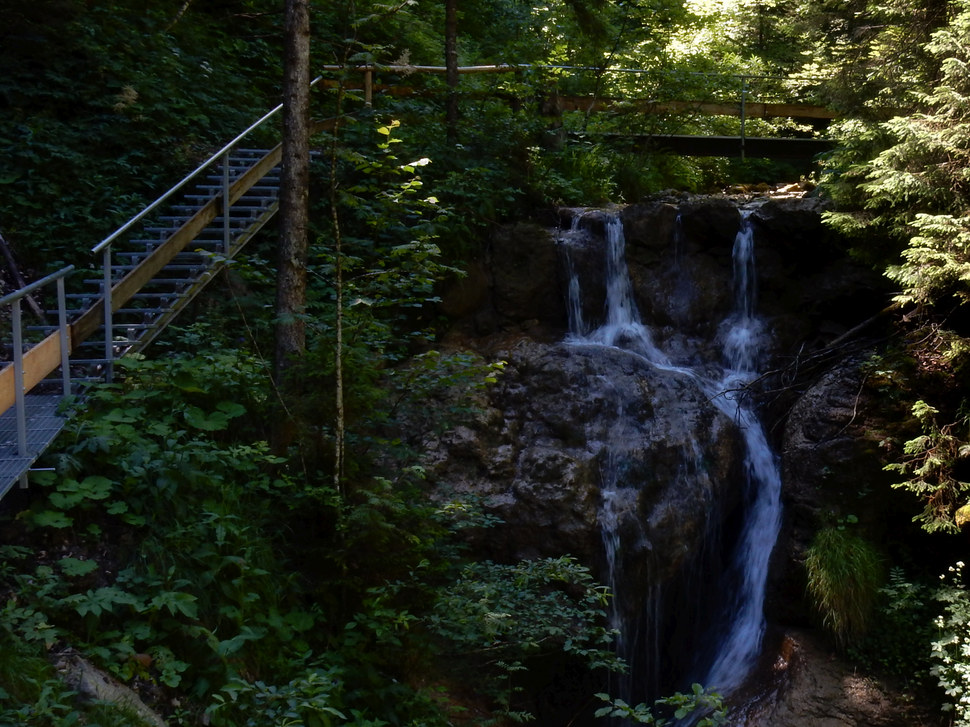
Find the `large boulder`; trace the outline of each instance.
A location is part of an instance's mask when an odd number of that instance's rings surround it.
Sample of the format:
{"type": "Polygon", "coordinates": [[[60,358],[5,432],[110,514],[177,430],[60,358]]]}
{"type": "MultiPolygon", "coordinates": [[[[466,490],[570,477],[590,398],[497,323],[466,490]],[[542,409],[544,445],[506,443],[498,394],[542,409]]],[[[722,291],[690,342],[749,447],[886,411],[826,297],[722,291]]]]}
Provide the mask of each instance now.
{"type": "Polygon", "coordinates": [[[895,477],[884,470],[885,454],[880,448],[879,432],[883,430],[886,417],[903,416],[904,412],[890,412],[880,405],[868,383],[872,369],[866,365],[873,352],[865,349],[836,361],[817,376],[796,399],[785,419],[781,457],[785,526],[775,552],[775,564],[770,609],[774,618],[782,623],[804,625],[814,623],[805,598],[805,555],[816,532],[822,527],[838,525],[854,527],[878,546],[889,541],[898,542],[916,534],[918,528],[913,522],[909,503],[903,498],[887,497],[895,477]]]}
{"type": "Polygon", "coordinates": [[[538,343],[524,339],[505,353],[508,364],[476,420],[424,441],[429,472],[445,489],[481,495],[489,511],[503,519],[501,527],[490,529],[477,547],[499,561],[568,553],[603,569],[603,492],[619,492],[615,527],[620,531],[629,568],[648,569],[658,582],[671,577],[697,548],[706,531],[711,512],[726,507],[733,496],[729,484],[741,468],[741,445],[733,421],[718,410],[690,376],[656,367],[635,354],[601,346],[538,343]]]}

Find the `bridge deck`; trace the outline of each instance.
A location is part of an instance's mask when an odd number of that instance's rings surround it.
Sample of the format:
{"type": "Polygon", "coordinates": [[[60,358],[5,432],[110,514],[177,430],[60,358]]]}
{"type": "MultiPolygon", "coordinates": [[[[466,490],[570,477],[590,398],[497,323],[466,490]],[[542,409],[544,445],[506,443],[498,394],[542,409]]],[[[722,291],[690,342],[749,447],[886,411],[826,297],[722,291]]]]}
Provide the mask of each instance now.
{"type": "Polygon", "coordinates": [[[0,498],[4,495],[27,471],[63,428],[67,419],[58,412],[64,397],[60,395],[30,393],[25,398],[25,414],[27,422],[27,456],[18,456],[16,408],[11,408],[0,415],[0,498]]]}
{"type": "Polygon", "coordinates": [[[602,134],[595,137],[615,143],[627,143],[638,149],[648,149],[668,151],[685,156],[758,157],[799,160],[810,159],[821,153],[832,150],[836,143],[830,139],[723,136],[607,134],[602,134]]]}

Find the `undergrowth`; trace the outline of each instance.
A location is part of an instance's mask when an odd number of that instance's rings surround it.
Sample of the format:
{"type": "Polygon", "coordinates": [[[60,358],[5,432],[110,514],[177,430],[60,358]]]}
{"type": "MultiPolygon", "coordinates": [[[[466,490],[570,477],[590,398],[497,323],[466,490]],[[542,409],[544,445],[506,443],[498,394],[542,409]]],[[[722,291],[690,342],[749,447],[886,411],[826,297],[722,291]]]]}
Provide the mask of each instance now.
{"type": "MultiPolygon", "coordinates": [[[[494,524],[471,499],[431,500],[423,473],[407,455],[373,457],[344,493],[334,492],[331,478],[305,461],[288,461],[271,454],[263,438],[271,397],[257,361],[241,351],[201,351],[122,363],[120,382],[94,391],[58,442],[52,471],[34,474],[32,503],[4,525],[14,538],[2,551],[0,633],[6,640],[1,659],[25,679],[3,683],[3,709],[62,718],[72,701],[42,655],[70,646],[117,679],[138,687],[171,724],[256,725],[446,725],[456,705],[435,686],[461,680],[498,714],[528,716],[517,695],[530,656],[560,652],[582,658],[590,669],[618,668],[605,624],[605,593],[584,568],[568,557],[513,565],[475,563],[462,551],[459,531],[494,524]]],[[[470,360],[425,356],[407,377],[409,389],[396,395],[423,398],[432,387],[495,377],[492,367],[475,368],[470,360]],[[459,377],[455,366],[479,373],[459,377]]],[[[403,446],[383,437],[366,443],[369,448],[403,446]]],[[[401,402],[401,410],[417,411],[417,402],[401,402]]]]}

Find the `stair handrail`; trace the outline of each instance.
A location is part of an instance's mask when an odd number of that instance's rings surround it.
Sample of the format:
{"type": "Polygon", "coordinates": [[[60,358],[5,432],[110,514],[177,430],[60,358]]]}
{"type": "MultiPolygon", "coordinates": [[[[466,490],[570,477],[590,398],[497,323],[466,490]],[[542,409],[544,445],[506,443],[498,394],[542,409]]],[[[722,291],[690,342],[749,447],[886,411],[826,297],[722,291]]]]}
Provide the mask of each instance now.
{"type": "Polygon", "coordinates": [[[69,265],[10,293],[0,298],[0,306],[6,305],[23,298],[35,291],[60,278],[65,277],[74,270],[74,265],[69,265]]]}
{"type": "MultiPolygon", "coordinates": [[[[115,240],[130,229],[220,158],[227,153],[246,136],[258,128],[282,109],[284,104],[280,103],[222,147],[176,184],[137,214],[91,249],[92,253],[101,252],[115,240]]],[[[318,76],[309,84],[312,89],[324,76],[318,76]]]]}
{"type": "MultiPolygon", "coordinates": [[[[224,237],[225,254],[228,254],[230,232],[228,211],[229,201],[229,153],[236,145],[283,109],[284,104],[280,103],[270,110],[214,153],[192,171],[108,236],[91,248],[92,254],[102,254],[102,286],[103,324],[106,333],[104,345],[105,372],[106,380],[111,381],[113,374],[114,344],[110,332],[113,326],[112,316],[113,306],[112,295],[113,281],[112,258],[112,243],[140,222],[148,215],[170,199],[173,195],[222,158],[223,163],[222,194],[223,199],[224,237]]],[[[312,89],[324,76],[318,76],[308,85],[312,89]]]]}
{"type": "MultiPolygon", "coordinates": [[[[28,457],[25,394],[57,367],[61,366],[61,377],[64,396],[70,395],[71,389],[69,359],[70,352],[64,280],[75,268],[70,265],[0,298],[0,306],[11,306],[12,348],[12,362],[0,368],[0,413],[7,411],[11,405],[15,407],[18,457],[28,457]],[[56,281],[57,286],[58,314],[58,330],[24,352],[23,331],[20,302],[29,294],[56,281]],[[27,374],[26,367],[27,359],[39,359],[31,364],[36,368],[27,374]],[[13,397],[8,391],[13,388],[13,397]]],[[[26,484],[22,476],[21,483],[26,484]]]]}

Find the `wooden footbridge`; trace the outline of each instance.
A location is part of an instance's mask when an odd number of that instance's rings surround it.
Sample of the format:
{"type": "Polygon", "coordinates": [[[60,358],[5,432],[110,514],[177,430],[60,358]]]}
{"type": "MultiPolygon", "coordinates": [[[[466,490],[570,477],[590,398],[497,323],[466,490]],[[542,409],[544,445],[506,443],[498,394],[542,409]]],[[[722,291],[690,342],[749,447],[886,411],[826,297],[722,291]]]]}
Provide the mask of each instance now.
{"type": "MultiPolygon", "coordinates": [[[[0,499],[18,482],[26,487],[28,471],[65,425],[69,402],[80,393],[85,381],[110,379],[115,359],[146,348],[240,250],[273,218],[278,208],[280,145],[268,150],[248,148],[247,141],[257,129],[263,129],[282,107],[278,105],[120,228],[91,249],[99,263],[83,280],[87,292],[66,292],[65,280],[79,271],[66,267],[0,299],[0,313],[9,310],[10,331],[3,341],[8,363],[0,371],[0,499]],[[21,303],[40,295],[56,302],[47,312],[51,320],[25,327],[21,303]]],[[[834,114],[820,106],[756,103],[742,94],[737,104],[639,101],[552,95],[552,118],[574,111],[601,113],[623,104],[625,112],[649,113],[738,115],[743,133],[736,137],[634,136],[633,142],[685,154],[732,155],[757,154],[806,156],[827,148],[827,142],[814,140],[775,141],[775,149],[758,146],[767,142],[743,135],[745,118],[777,116],[826,122],[834,114]]],[[[444,67],[362,66],[350,70],[361,73],[357,85],[368,107],[382,94],[395,98],[415,91],[374,81],[381,74],[445,73],[444,67]]],[[[490,66],[458,69],[463,73],[520,72],[524,66],[490,66]]],[[[317,77],[322,87],[334,82],[317,77]]],[[[346,68],[324,70],[346,72],[346,68]]]]}
{"type": "MultiPolygon", "coordinates": [[[[546,83],[537,94],[541,113],[549,118],[552,127],[563,130],[563,117],[576,112],[586,116],[610,113],[630,118],[664,116],[686,119],[704,117],[734,117],[738,119],[737,134],[614,133],[565,132],[575,137],[590,138],[631,148],[672,153],[685,156],[755,157],[799,160],[810,159],[833,148],[834,142],[814,133],[826,127],[837,115],[832,109],[817,103],[778,101],[784,90],[772,91],[773,101],[760,100],[758,87],[767,83],[782,87],[818,83],[818,79],[784,79],[770,76],[694,73],[687,76],[711,79],[706,97],[694,100],[662,100],[595,93],[583,95],[561,93],[557,85],[546,83]],[[791,120],[813,130],[779,137],[766,137],[749,134],[749,121],[782,118],[791,120]]],[[[351,69],[362,77],[358,82],[328,80],[324,84],[362,91],[367,106],[382,96],[394,99],[424,94],[421,89],[401,82],[416,74],[446,74],[445,67],[400,65],[362,65],[351,69]],[[401,80],[381,83],[382,76],[401,80]]],[[[457,68],[459,74],[585,73],[636,76],[653,73],[645,69],[517,65],[501,64],[457,68]]],[[[341,66],[325,66],[324,70],[335,73],[349,70],[341,66]]],[[[478,94],[482,97],[495,94],[478,94]]]]}

